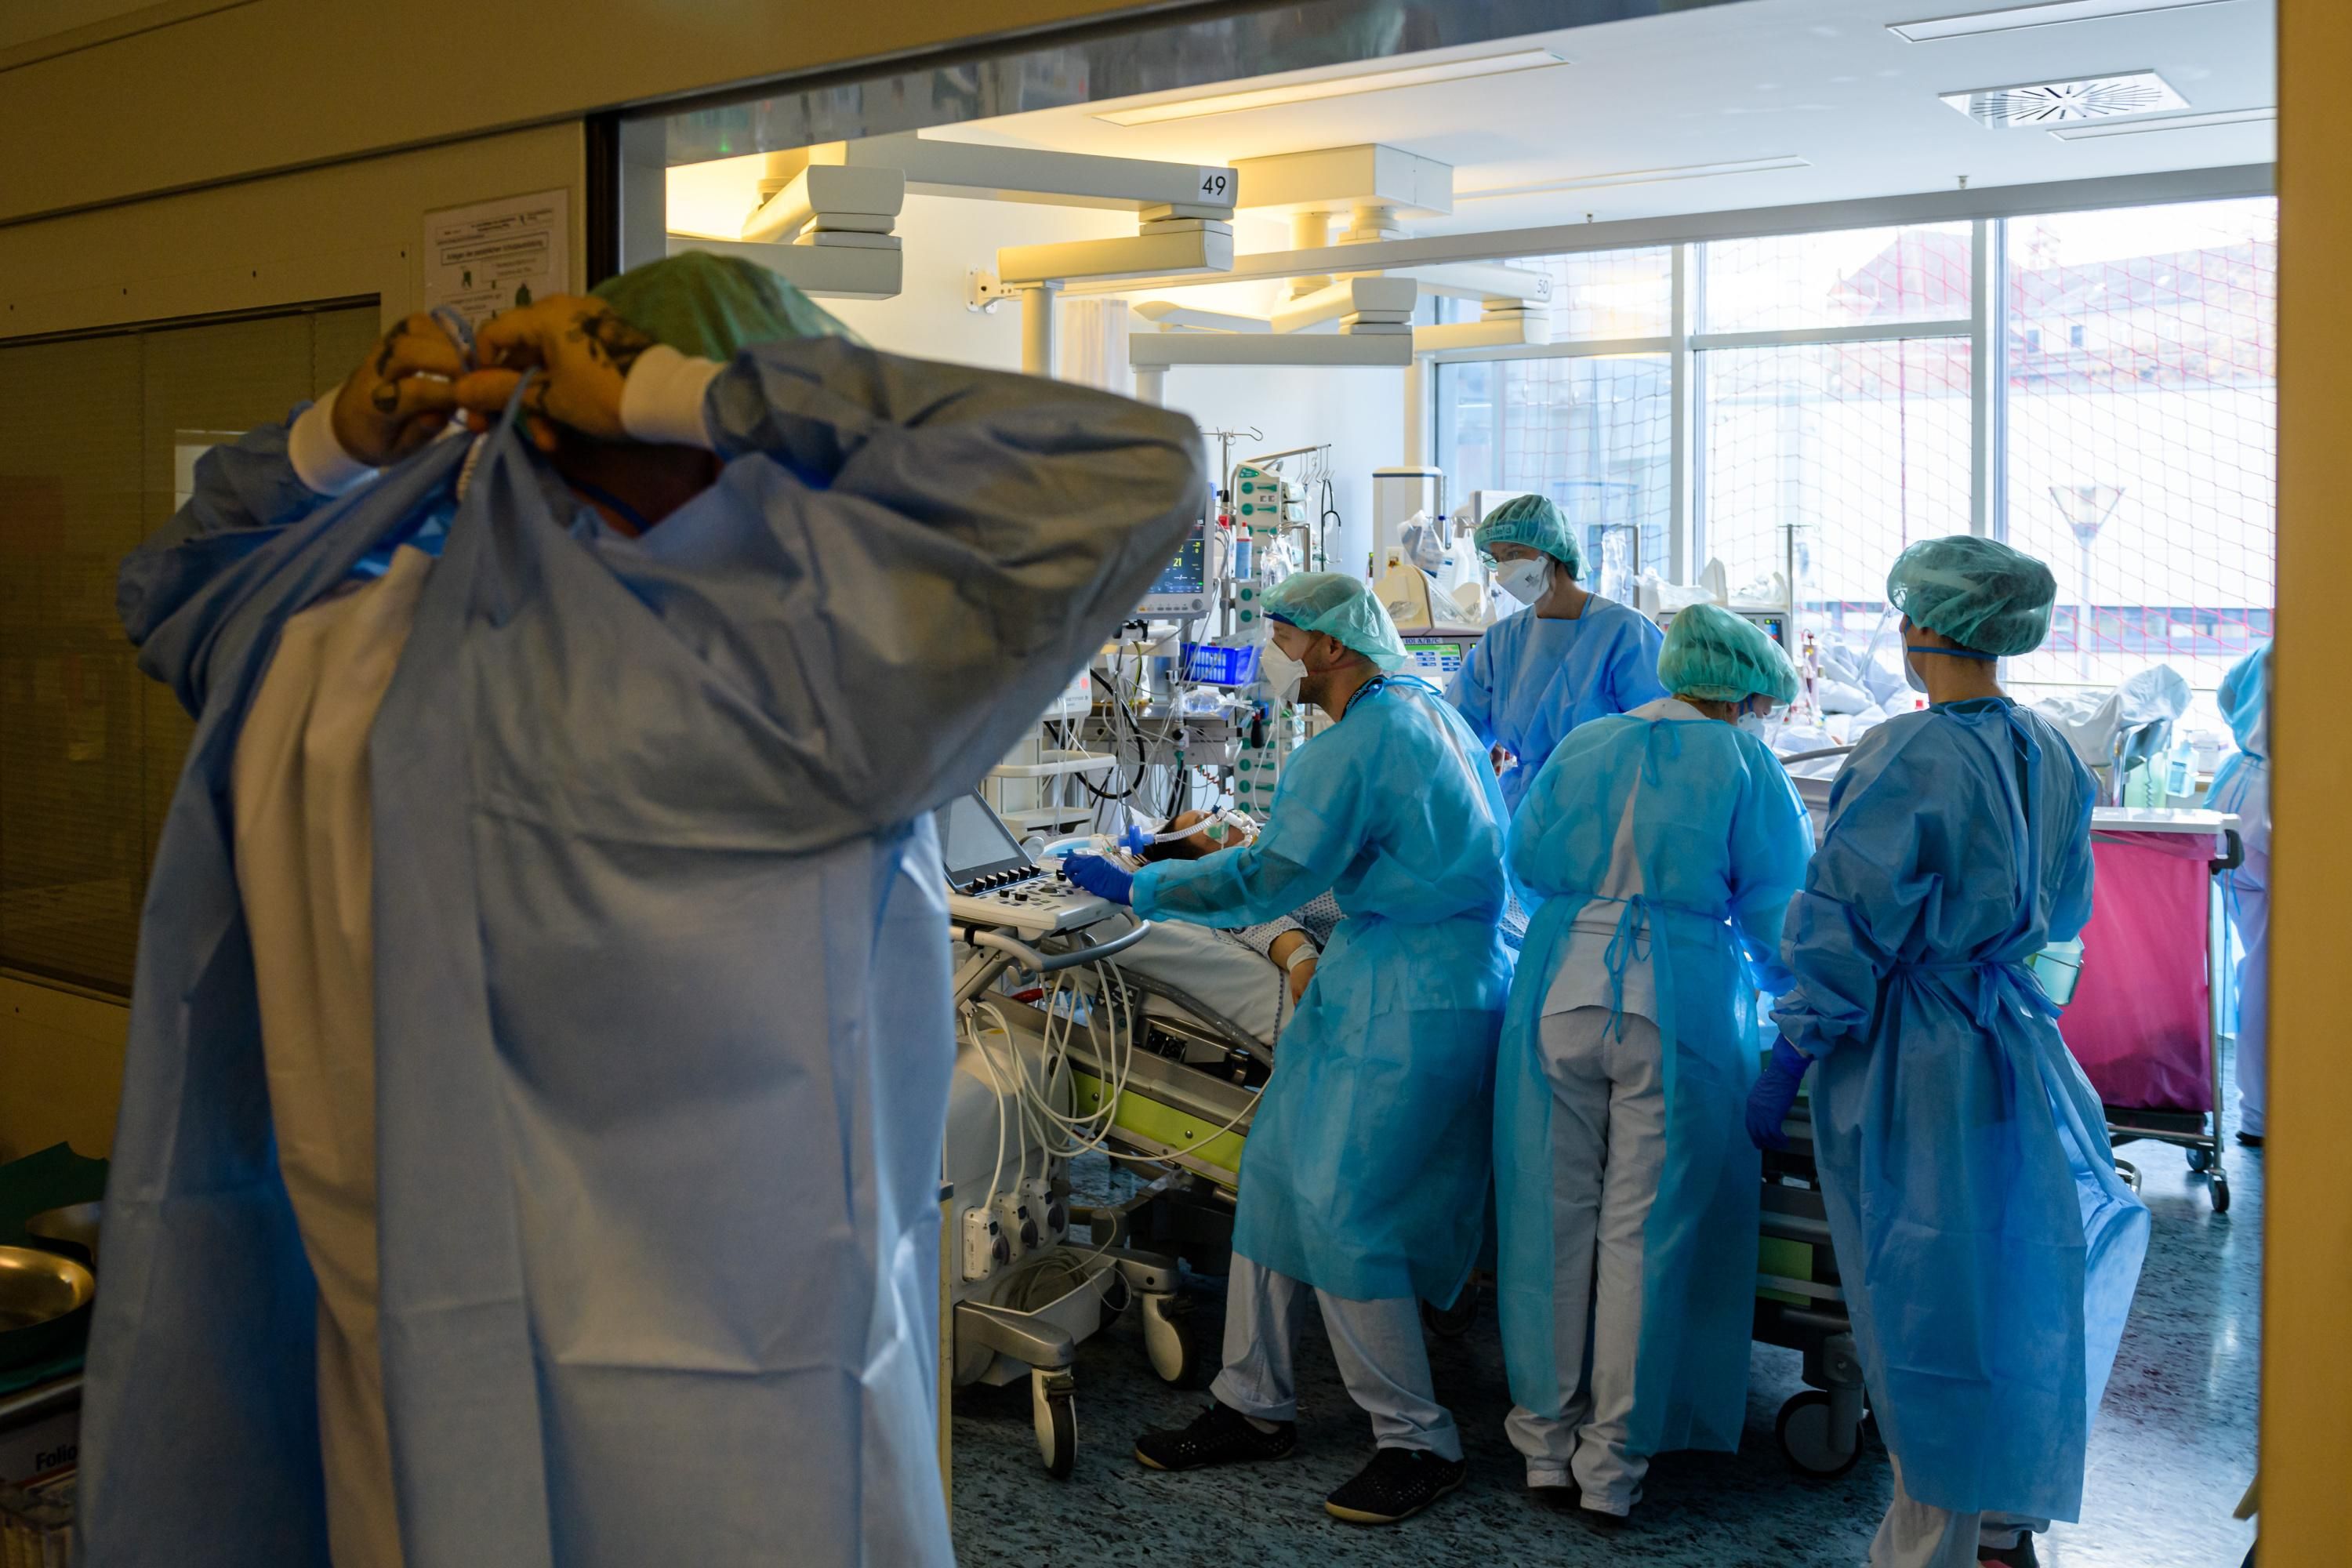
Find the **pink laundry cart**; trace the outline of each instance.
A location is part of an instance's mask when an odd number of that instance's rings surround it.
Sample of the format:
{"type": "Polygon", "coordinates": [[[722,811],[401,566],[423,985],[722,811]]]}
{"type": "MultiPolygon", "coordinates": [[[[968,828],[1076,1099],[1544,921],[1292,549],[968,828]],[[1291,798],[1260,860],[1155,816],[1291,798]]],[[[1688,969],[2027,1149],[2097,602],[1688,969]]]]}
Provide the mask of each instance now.
{"type": "MultiPolygon", "coordinates": [[[[2221,1001],[2224,938],[2211,881],[2243,858],[2233,817],[2210,811],[2100,808],[2094,813],[2095,894],[2093,917],[2082,935],[2081,972],[2060,1021],[2061,1034],[2101,1098],[2114,1143],[2147,1141],[2182,1147],[2190,1171],[2208,1175],[2214,1212],[2226,1213],[2231,1197],[2223,1163],[2221,1001]]],[[[2137,1172],[2118,1162],[2136,1186],[2137,1172]]]]}

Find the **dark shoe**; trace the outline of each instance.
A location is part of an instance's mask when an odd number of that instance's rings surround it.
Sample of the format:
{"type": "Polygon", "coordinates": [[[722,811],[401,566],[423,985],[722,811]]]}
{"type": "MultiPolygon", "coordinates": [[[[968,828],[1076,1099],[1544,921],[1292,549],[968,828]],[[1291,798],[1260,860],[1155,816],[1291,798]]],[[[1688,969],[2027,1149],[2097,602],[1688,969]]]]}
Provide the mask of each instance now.
{"type": "Polygon", "coordinates": [[[2016,1544],[2010,1548],[1997,1551],[1979,1546],[1979,1560],[1980,1564],[1996,1564],[2002,1568],[2040,1568],[2038,1556],[2035,1550],[2033,1534],[2030,1531],[2021,1531],[2016,1544]]]}
{"type": "Polygon", "coordinates": [[[1245,1415],[1216,1402],[1183,1429],[1149,1432],[1136,1441],[1134,1455],[1145,1467],[1165,1471],[1179,1471],[1229,1463],[1275,1459],[1289,1456],[1296,1444],[1296,1423],[1282,1423],[1271,1433],[1259,1430],[1245,1415]]]}
{"type": "Polygon", "coordinates": [[[2250,1133],[2241,1131],[2235,1134],[2236,1142],[2243,1146],[2253,1149],[2263,1148],[2264,1144],[2264,1135],[2260,1133],[2250,1133]]]}
{"type": "Polygon", "coordinates": [[[1448,1461],[1423,1450],[1381,1447],[1366,1467],[1326,1499],[1327,1511],[1344,1521],[1363,1524],[1393,1524],[1422,1511],[1444,1494],[1459,1487],[1466,1476],[1466,1462],[1448,1461]]]}

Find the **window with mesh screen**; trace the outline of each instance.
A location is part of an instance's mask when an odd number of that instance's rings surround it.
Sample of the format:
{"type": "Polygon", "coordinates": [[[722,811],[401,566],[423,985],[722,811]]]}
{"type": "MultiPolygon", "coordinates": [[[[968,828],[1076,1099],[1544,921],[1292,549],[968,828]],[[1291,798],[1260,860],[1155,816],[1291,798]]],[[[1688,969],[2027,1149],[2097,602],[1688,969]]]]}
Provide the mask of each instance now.
{"type": "MultiPolygon", "coordinates": [[[[1666,354],[1556,355],[1441,364],[1438,374],[1438,459],[1447,475],[1450,503],[1487,489],[1546,494],[1560,505],[1591,564],[1591,579],[1603,595],[1628,596],[1637,571],[1669,572],[1672,492],[1672,374],[1666,354]]],[[[1549,273],[1555,285],[1549,309],[1552,342],[1561,344],[1665,337],[1671,327],[1673,258],[1668,247],[1513,258],[1509,266],[1549,273]]]]}
{"type": "Polygon", "coordinates": [[[1972,225],[1963,222],[1762,237],[1708,243],[1701,247],[1699,332],[1705,333],[1784,331],[1968,319],[1972,308],[1972,225]]]}
{"type": "Polygon", "coordinates": [[[372,303],[0,347],[0,969],[127,994],[148,871],[193,725],[165,689],[140,675],[113,609],[115,573],[125,553],[184,503],[202,453],[337,384],[376,334],[377,308],[372,303]]]}
{"type": "Polygon", "coordinates": [[[2208,690],[2240,656],[2272,636],[2275,578],[2277,205],[2262,198],[2010,220],[2005,239],[2006,527],[2011,542],[2050,563],[2060,583],[2052,634],[2041,651],[2011,663],[2012,680],[2103,689],[2160,661],[2208,690]]]}
{"type": "Polygon", "coordinates": [[[1672,479],[1672,375],[1666,355],[1481,361],[1445,367],[1441,387],[1440,454],[1454,500],[1485,489],[1546,494],[1559,504],[1592,566],[1594,587],[1612,597],[1629,595],[1633,574],[1643,569],[1667,574],[1672,479]]]}
{"type": "Polygon", "coordinates": [[[1868,635],[1884,606],[1884,574],[1894,555],[1913,540],[1969,531],[1971,517],[1972,405],[1970,343],[1963,337],[1708,350],[1698,356],[1704,425],[1704,553],[1722,561],[1735,598],[1786,603],[1780,585],[1793,579],[1809,628],[1868,635]]]}

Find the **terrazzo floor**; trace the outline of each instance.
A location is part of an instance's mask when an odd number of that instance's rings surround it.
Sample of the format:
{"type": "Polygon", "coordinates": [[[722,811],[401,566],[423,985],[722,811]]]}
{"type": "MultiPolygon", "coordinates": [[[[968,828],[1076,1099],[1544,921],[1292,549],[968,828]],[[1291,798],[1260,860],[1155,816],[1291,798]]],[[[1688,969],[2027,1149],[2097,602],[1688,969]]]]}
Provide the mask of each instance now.
{"type": "MultiPolygon", "coordinates": [[[[1272,1464],[1175,1475],[1144,1470],[1129,1451],[1139,1431],[1188,1421],[1207,1395],[1167,1387],[1150,1372],[1135,1326],[1124,1321],[1082,1347],[1076,1366],[1079,1447],[1074,1475],[1059,1482],[1044,1473],[1031,1430],[1026,1384],[960,1391],[954,1415],[954,1541],[963,1567],[1078,1568],[1082,1565],[1218,1568],[1224,1564],[1475,1565],[1559,1563],[1857,1568],[1892,1489],[1885,1452],[1873,1443],[1851,1474],[1830,1483],[1802,1479],[1784,1464],[1772,1434],[1780,1403],[1801,1387],[1795,1353],[1760,1346],[1753,1352],[1747,1437],[1738,1455],[1669,1455],[1656,1461],[1634,1523],[1609,1537],[1532,1504],[1502,1427],[1508,1404],[1494,1315],[1486,1310],[1463,1340],[1431,1343],[1438,1393],[1461,1423],[1471,1475],[1462,1489],[1397,1528],[1363,1529],[1331,1520],[1319,1502],[1370,1456],[1370,1431],[1345,1394],[1314,1315],[1300,1350],[1301,1441],[1292,1458],[1272,1464]]],[[[2219,1217],[2177,1149],[2140,1142],[2120,1152],[2139,1165],[2154,1222],[2149,1256],[2090,1452],[2084,1520],[2054,1527],[2039,1549],[2050,1568],[2238,1568],[2254,1531],[2230,1517],[2254,1468],[2263,1184],[2262,1154],[2231,1145],[2227,1153],[2233,1207],[2219,1217]]],[[[1219,1342],[1223,1280],[1202,1279],[1192,1322],[1205,1347],[1219,1342]]]]}

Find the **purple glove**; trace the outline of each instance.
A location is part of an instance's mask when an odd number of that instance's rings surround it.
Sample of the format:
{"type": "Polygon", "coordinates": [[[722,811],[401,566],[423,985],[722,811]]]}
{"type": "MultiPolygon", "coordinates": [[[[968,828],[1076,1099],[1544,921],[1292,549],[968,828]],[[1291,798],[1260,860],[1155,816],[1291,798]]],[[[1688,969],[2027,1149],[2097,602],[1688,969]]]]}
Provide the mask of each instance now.
{"type": "Polygon", "coordinates": [[[1134,875],[1106,858],[1088,854],[1072,855],[1065,860],[1062,869],[1071,881],[1083,889],[1120,906],[1130,906],[1134,875]]]}
{"type": "Polygon", "coordinates": [[[1786,1150],[1790,1143],[1782,1129],[1799,1092],[1811,1059],[1783,1038],[1776,1041],[1770,1061],[1760,1074],[1748,1097],[1745,1119],[1749,1137],[1759,1150],[1786,1150]]]}

